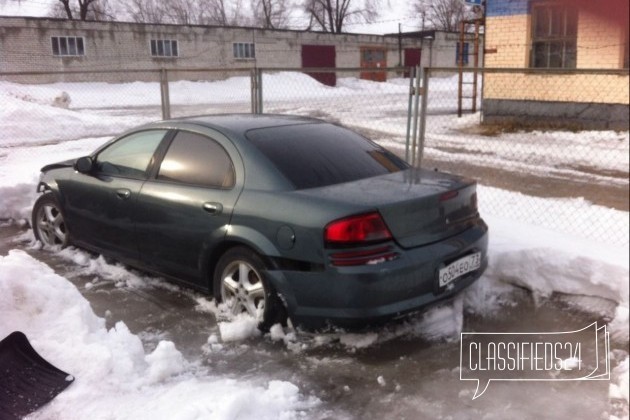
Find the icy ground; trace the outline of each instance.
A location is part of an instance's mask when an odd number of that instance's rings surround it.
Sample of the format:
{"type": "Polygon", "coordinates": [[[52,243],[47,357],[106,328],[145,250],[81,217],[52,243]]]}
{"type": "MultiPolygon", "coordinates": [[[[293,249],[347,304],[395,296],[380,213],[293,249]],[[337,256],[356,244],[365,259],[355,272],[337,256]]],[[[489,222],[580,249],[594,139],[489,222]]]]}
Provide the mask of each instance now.
{"type": "MultiPolygon", "coordinates": [[[[276,327],[267,336],[260,336],[248,318],[216,323],[217,308],[205,297],[176,287],[79,250],[39,250],[30,233],[22,228],[33,204],[38,170],[44,164],[87,154],[120,130],[158,117],[142,107],[154,104],[156,89],[148,84],[132,84],[137,94],[129,95],[129,86],[97,84],[71,84],[32,86],[0,83],[0,205],[0,234],[0,338],[17,329],[25,332],[41,355],[78,378],[73,385],[32,418],[101,419],[372,418],[395,417],[418,418],[440,417],[539,418],[549,414],[545,407],[553,407],[557,418],[628,417],[628,246],[603,241],[587,231],[568,234],[557,221],[580,226],[597,219],[606,220],[611,230],[628,232],[628,212],[592,205],[580,199],[546,199],[480,185],[479,194],[480,210],[491,228],[490,265],[484,277],[452,304],[438,307],[404,322],[366,333],[301,334],[276,327]],[[493,384],[485,397],[470,402],[474,386],[458,380],[458,340],[460,332],[492,330],[499,324],[515,329],[540,327],[541,332],[586,325],[595,320],[610,321],[612,380],[603,384],[493,384]],[[534,199],[547,209],[548,218],[528,217],[519,210],[534,199]],[[506,202],[505,210],[499,214],[487,202],[506,202]]],[[[328,101],[327,113],[356,115],[355,125],[364,114],[340,106],[339,94],[355,99],[361,89],[385,88],[348,78],[334,94],[330,88],[313,85],[299,94],[328,101]]],[[[229,98],[246,80],[227,80],[223,89],[224,96],[199,97],[199,83],[179,82],[172,90],[174,103],[190,104],[189,98],[197,98],[198,104],[238,102],[229,98]]],[[[628,149],[628,133],[601,133],[599,144],[591,145],[573,133],[559,133],[556,141],[585,149],[587,154],[628,149]]],[[[265,92],[285,101],[283,87],[302,75],[278,75],[265,92]]],[[[401,121],[384,118],[365,122],[365,127],[393,131],[392,137],[401,136],[401,121]]],[[[627,154],[614,153],[613,169],[628,172],[627,154]]],[[[530,153],[534,153],[548,133],[533,133],[530,153]]],[[[388,84],[389,92],[406,91],[404,80],[388,84]]],[[[541,156],[541,167],[553,164],[554,156],[541,156]]],[[[595,175],[592,182],[608,182],[604,175],[595,175]]],[[[504,136],[487,140],[489,149],[504,136]]]]}

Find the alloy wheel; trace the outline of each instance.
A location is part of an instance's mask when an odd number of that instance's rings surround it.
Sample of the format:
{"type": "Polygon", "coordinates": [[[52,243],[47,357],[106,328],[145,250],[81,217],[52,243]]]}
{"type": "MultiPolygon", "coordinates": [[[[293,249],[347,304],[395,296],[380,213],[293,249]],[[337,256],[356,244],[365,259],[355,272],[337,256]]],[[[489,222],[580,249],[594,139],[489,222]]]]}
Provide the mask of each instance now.
{"type": "Polygon", "coordinates": [[[265,292],[264,285],[259,272],[252,265],[245,261],[239,260],[235,260],[226,266],[221,277],[221,296],[222,300],[228,307],[234,316],[244,311],[258,320],[262,320],[265,308],[265,292]]]}
{"type": "Polygon", "coordinates": [[[36,220],[36,227],[38,235],[38,239],[46,245],[54,246],[55,245],[60,245],[62,246],[66,244],[67,232],[61,211],[53,203],[45,203],[38,209],[36,220]]]}

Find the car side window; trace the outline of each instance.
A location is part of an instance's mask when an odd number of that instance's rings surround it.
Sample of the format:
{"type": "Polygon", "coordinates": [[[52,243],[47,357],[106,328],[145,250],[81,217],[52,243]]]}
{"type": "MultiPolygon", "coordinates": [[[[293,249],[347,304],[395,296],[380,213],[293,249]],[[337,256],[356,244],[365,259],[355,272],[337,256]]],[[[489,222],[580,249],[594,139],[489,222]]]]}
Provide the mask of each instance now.
{"type": "Polygon", "coordinates": [[[235,183],[234,165],[228,154],[220,144],[211,138],[195,133],[183,131],[179,131],[173,140],[162,162],[157,176],[158,180],[168,181],[214,188],[228,189],[233,187],[235,183]]]}
{"type": "Polygon", "coordinates": [[[137,178],[141,178],[145,176],[149,164],[157,148],[164,137],[166,130],[149,130],[131,134],[115,142],[99,153],[96,159],[96,167],[98,172],[107,175],[137,178]]]}

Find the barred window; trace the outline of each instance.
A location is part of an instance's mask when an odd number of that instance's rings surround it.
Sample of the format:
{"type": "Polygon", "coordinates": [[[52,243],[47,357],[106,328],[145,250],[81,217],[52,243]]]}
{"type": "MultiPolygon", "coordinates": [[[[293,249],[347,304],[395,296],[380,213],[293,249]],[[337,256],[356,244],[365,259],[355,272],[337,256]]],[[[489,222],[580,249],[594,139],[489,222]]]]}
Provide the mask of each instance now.
{"type": "Polygon", "coordinates": [[[234,58],[243,59],[255,59],[255,43],[233,43],[233,54],[234,58]]]}
{"type": "Polygon", "coordinates": [[[577,44],[577,29],[578,15],[576,7],[555,3],[533,4],[532,13],[532,41],[530,67],[539,68],[576,68],[577,44]]]}
{"type": "Polygon", "coordinates": [[[54,56],[85,56],[84,41],[84,37],[66,36],[55,36],[51,37],[52,51],[54,56]]]}
{"type": "Polygon", "coordinates": [[[178,57],[178,44],[177,40],[159,39],[152,39],[150,44],[151,50],[151,55],[155,57],[178,57]]]}

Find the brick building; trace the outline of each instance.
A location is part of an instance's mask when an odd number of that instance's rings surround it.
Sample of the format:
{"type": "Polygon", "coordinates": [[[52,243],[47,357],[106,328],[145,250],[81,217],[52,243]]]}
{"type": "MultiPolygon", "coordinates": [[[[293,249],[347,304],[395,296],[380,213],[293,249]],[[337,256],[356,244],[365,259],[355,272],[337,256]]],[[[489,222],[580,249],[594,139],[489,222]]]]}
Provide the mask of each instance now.
{"type": "Polygon", "coordinates": [[[604,0],[596,2],[585,0],[562,1],[504,0],[487,0],[485,59],[486,68],[528,69],[524,71],[485,74],[483,97],[484,120],[488,122],[510,120],[544,120],[552,123],[559,121],[584,127],[628,129],[629,80],[628,73],[628,0],[604,0]]]}
{"type": "MultiPolygon", "coordinates": [[[[48,18],[0,17],[0,73],[14,73],[2,77],[9,80],[42,82],[95,80],[110,81],[155,80],[155,71],[163,68],[174,69],[207,68],[218,69],[246,69],[256,67],[356,67],[375,68],[399,66],[399,49],[420,48],[422,40],[411,38],[402,40],[400,44],[396,38],[376,35],[344,34],[289,30],[271,30],[256,28],[189,25],[147,24],[116,22],[77,21],[48,18]],[[104,70],[125,70],[130,72],[94,75],[78,74],[53,74],[35,79],[19,74],[27,72],[46,72],[99,71],[104,70]],[[143,69],[153,72],[143,74],[143,69]]],[[[389,75],[384,72],[357,72],[357,76],[384,81],[389,75]]],[[[334,84],[334,79],[321,81],[334,84]]]]}

